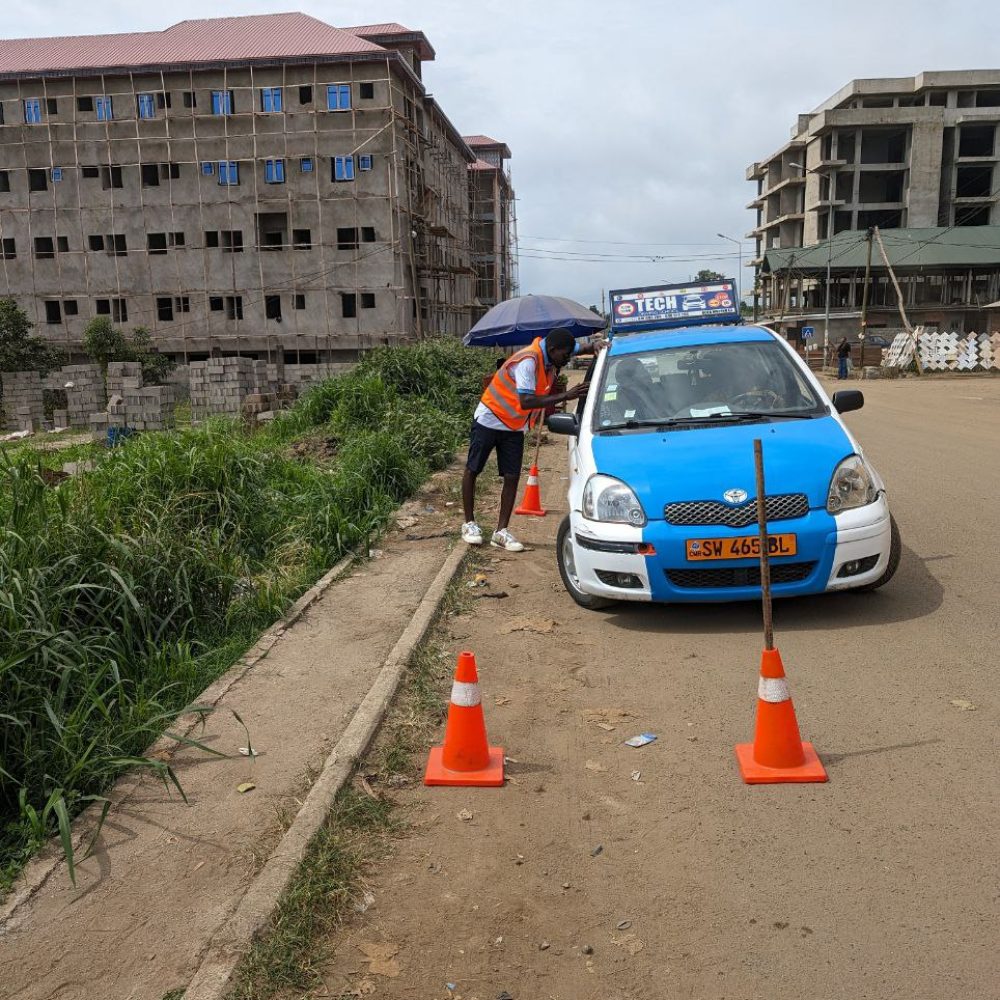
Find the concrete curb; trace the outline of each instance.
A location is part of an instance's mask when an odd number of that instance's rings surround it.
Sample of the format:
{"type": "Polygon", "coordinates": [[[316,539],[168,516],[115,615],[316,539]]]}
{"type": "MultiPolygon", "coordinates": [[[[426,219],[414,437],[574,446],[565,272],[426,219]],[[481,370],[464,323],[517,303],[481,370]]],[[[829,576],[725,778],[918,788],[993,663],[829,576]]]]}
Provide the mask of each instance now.
{"type": "Polygon", "coordinates": [[[374,683],[339,741],[332,751],[300,810],[268,860],[249,887],[232,915],[213,937],[198,969],[184,993],[184,1000],[221,1000],[231,983],[233,975],[256,934],[264,928],[305,856],[306,850],[331,809],[336,796],[347,782],[378,729],[399,685],[409,658],[428,630],[449,585],[461,566],[468,552],[467,546],[459,545],[450,553],[422,599],[409,624],[385,660],[374,683]]]}
{"type": "MultiPolygon", "coordinates": [[[[353,551],[338,562],[291,606],[286,614],[264,632],[256,643],[227,671],[204,690],[193,704],[214,707],[241,678],[267,655],[288,628],[292,626],[359,557],[358,551],[353,551]]],[[[0,938],[4,934],[17,910],[27,902],[42,888],[49,877],[65,860],[56,838],[38,857],[29,863],[22,873],[17,886],[0,908],[0,938]]],[[[78,855],[93,835],[100,813],[100,805],[93,805],[73,820],[73,852],[78,855]]],[[[114,808],[127,802],[139,787],[145,775],[141,768],[133,768],[120,778],[108,794],[114,808]]],[[[162,760],[180,745],[174,740],[161,735],[146,751],[146,756],[158,754],[162,760]]],[[[201,721],[200,714],[191,712],[178,717],[173,728],[183,736],[188,736],[201,721]]]]}

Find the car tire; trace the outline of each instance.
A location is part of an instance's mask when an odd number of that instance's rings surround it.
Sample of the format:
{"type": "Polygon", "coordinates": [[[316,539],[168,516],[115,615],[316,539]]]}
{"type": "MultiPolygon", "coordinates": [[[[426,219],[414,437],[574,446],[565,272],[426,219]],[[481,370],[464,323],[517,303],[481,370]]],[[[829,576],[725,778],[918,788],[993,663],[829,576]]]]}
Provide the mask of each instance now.
{"type": "Polygon", "coordinates": [[[588,610],[600,610],[611,606],[614,602],[608,599],[602,598],[587,594],[580,589],[573,560],[571,529],[571,518],[567,515],[561,523],[557,535],[556,552],[558,566],[561,578],[565,588],[576,604],[588,610]]]}
{"type": "Polygon", "coordinates": [[[874,591],[886,585],[894,576],[898,568],[901,557],[901,536],[894,518],[890,514],[890,546],[889,561],[883,574],[879,579],[871,583],[855,588],[857,592],[865,593],[874,591]]]}

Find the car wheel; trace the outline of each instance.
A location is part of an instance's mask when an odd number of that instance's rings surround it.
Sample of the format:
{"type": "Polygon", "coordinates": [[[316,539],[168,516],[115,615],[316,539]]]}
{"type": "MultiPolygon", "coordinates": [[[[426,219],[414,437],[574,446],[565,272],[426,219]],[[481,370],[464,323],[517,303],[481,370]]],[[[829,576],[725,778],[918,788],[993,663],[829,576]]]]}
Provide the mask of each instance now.
{"type": "Polygon", "coordinates": [[[572,540],[571,521],[568,514],[561,523],[558,531],[556,549],[559,572],[566,590],[578,605],[589,610],[599,610],[609,607],[613,602],[607,599],[587,594],[580,589],[576,568],[572,540]]]}
{"type": "Polygon", "coordinates": [[[894,518],[890,514],[890,549],[889,560],[885,571],[879,579],[871,583],[855,588],[859,592],[872,592],[886,585],[896,573],[901,559],[901,538],[899,530],[894,518]]]}

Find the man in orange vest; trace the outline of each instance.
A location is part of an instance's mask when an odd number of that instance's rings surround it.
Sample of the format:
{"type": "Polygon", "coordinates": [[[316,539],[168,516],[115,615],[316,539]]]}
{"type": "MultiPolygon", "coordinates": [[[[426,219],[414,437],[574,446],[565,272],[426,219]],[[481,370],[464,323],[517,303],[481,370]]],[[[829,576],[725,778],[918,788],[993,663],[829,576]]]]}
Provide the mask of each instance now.
{"type": "Polygon", "coordinates": [[[502,363],[483,395],[474,415],[467,462],[462,485],[465,522],[461,529],[461,538],[470,545],[482,545],[483,534],[474,517],[475,484],[492,451],[496,450],[498,470],[503,480],[498,525],[489,544],[512,552],[522,552],[524,547],[509,530],[508,526],[517,495],[523,458],[525,432],[539,420],[545,408],[586,395],[587,385],[579,385],[564,393],[548,394],[558,371],[576,351],[576,340],[568,330],[553,330],[544,339],[540,337],[502,363]]]}

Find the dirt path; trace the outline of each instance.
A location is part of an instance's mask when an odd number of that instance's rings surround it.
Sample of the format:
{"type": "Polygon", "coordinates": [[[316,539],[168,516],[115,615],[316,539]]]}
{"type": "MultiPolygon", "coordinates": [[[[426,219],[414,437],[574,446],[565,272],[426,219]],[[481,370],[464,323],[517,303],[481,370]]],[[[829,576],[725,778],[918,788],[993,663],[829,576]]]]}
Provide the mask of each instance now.
{"type": "MultiPolygon", "coordinates": [[[[814,741],[830,771],[829,785],[745,787],[739,780],[731,747],[751,737],[761,639],[756,606],[638,607],[589,614],[573,605],[560,586],[552,552],[559,514],[515,525],[534,550],[521,556],[495,555],[487,576],[508,599],[480,602],[444,637],[451,651],[469,647],[478,654],[490,735],[514,760],[503,790],[409,789],[398,794],[414,826],[373,880],[374,905],[333,939],[325,996],[467,1000],[660,1000],[664,998],[817,1000],[991,1000],[1000,981],[997,944],[998,764],[995,662],[998,639],[995,499],[1000,491],[1000,382],[983,379],[963,383],[864,383],[869,406],[848,418],[887,480],[906,548],[893,586],[879,595],[835,595],[778,604],[777,631],[804,737],[814,741]],[[643,730],[659,733],[658,742],[635,751],[621,741],[643,730]]],[[[564,446],[543,448],[542,485],[546,506],[563,507],[564,446]]]]}
{"type": "Polygon", "coordinates": [[[192,749],[179,750],[171,759],[189,800],[187,806],[154,779],[144,779],[135,792],[108,816],[95,856],[77,867],[77,888],[72,887],[63,864],[0,931],[0,998],[78,1000],[85,998],[155,1000],[188,982],[210,937],[231,913],[256,868],[266,859],[279,833],[281,817],[295,815],[296,801],[338,740],[444,560],[453,536],[406,541],[405,533],[438,536],[453,520],[445,505],[454,502],[455,476],[436,478],[423,498],[408,506],[407,528],[387,538],[378,559],[360,566],[328,591],[226,695],[197,738],[230,756],[223,760],[192,749]],[[229,708],[240,713],[261,756],[251,761],[237,752],[248,740],[229,708]],[[250,781],[257,787],[242,795],[237,786],[250,781]]]}

